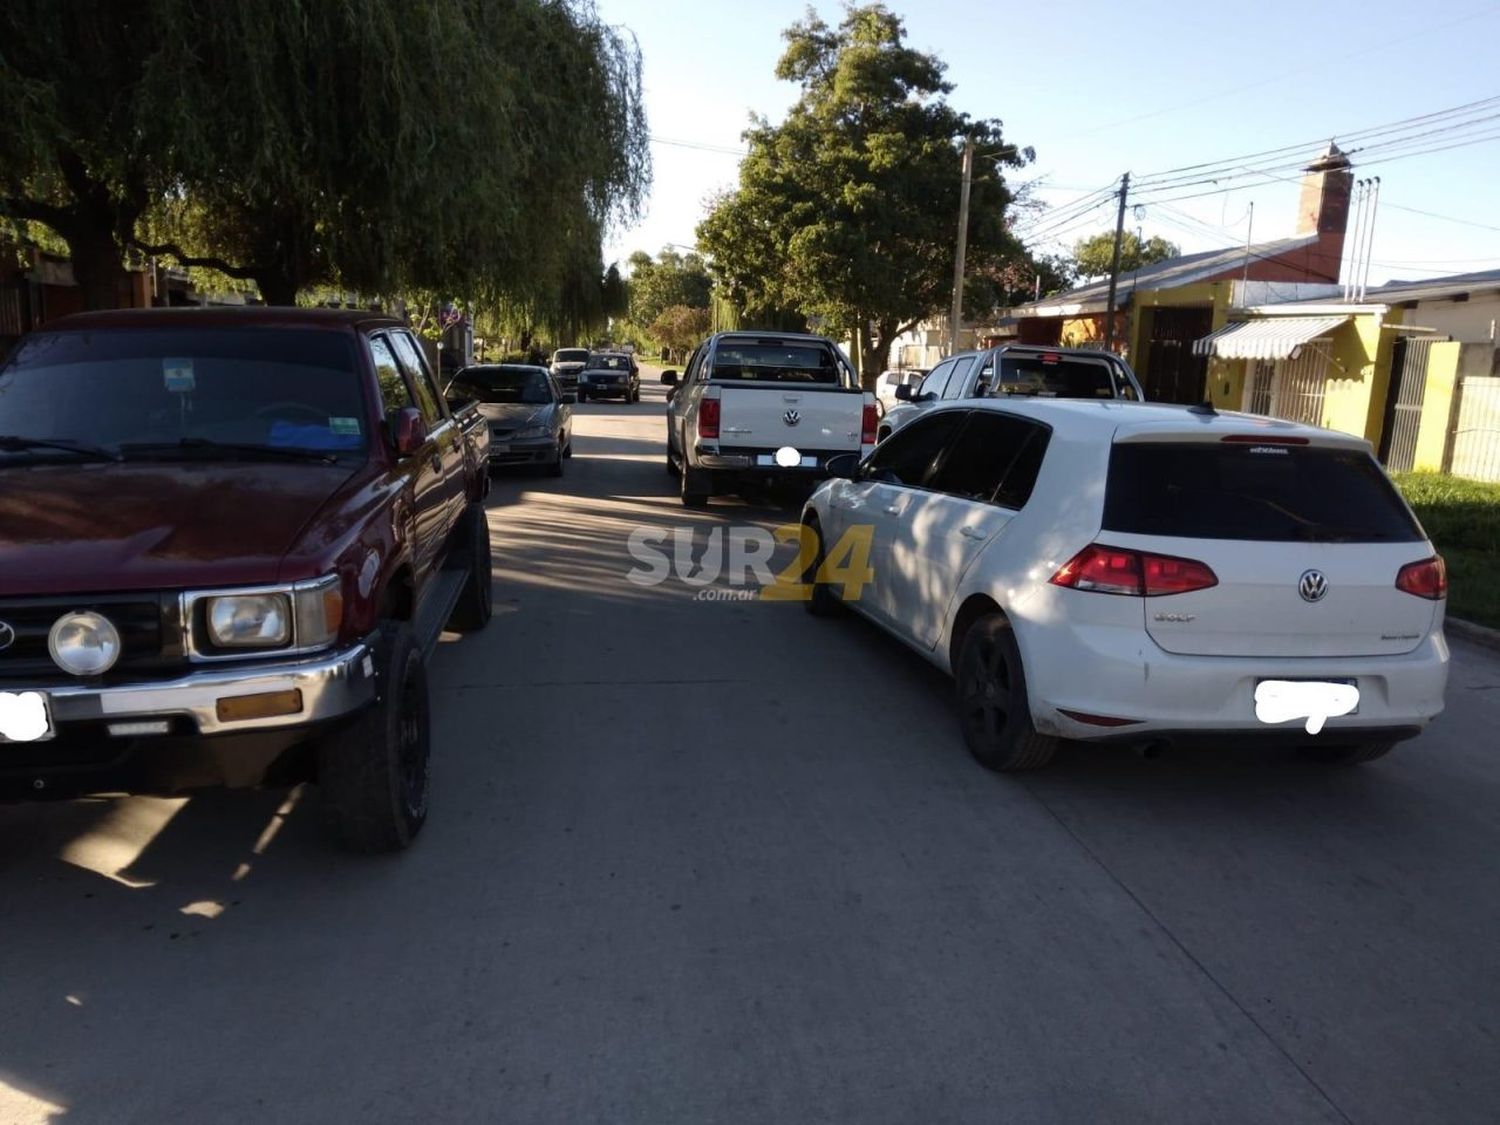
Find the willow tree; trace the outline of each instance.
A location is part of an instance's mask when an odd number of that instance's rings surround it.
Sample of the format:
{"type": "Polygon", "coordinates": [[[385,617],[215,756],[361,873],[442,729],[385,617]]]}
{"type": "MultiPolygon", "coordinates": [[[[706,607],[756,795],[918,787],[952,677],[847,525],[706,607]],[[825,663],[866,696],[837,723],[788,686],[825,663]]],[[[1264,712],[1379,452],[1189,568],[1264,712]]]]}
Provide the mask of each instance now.
{"type": "MultiPolygon", "coordinates": [[[[5,173],[10,190],[8,203],[88,205],[90,215],[107,215],[115,268],[126,245],[256,282],[267,301],[290,304],[300,289],[323,285],[375,294],[425,287],[475,299],[507,293],[523,270],[563,269],[553,241],[571,231],[598,244],[598,231],[637,210],[650,178],[638,49],[602,22],[586,0],[339,0],[230,0],[214,5],[195,0],[69,0],[6,0],[0,28],[26,48],[0,47],[0,93],[21,122],[0,126],[0,156],[20,156],[5,173]],[[78,138],[79,162],[94,181],[71,183],[62,156],[46,140],[53,134],[78,138]],[[538,64],[567,80],[539,79],[538,64]]],[[[48,223],[75,244],[59,213],[11,206],[11,214],[48,223]]]]}
{"type": "Polygon", "coordinates": [[[0,186],[0,213],[20,225],[42,223],[66,243],[86,305],[95,309],[119,304],[125,284],[124,256],[143,212],[168,188],[180,157],[181,108],[174,104],[171,75],[161,65],[161,45],[153,0],[6,0],[0,7],[0,186]]]}
{"type": "Polygon", "coordinates": [[[802,93],[779,125],[757,120],[746,134],[750,152],[741,165],[739,186],[719,199],[697,234],[726,297],[742,308],[788,308],[821,316],[832,326],[861,336],[861,370],[873,382],[895,337],[945,307],[951,299],[964,142],[973,139],[976,152],[968,238],[968,264],[978,274],[1023,252],[1003,221],[1010,198],[1003,172],[1032,158],[1030,151],[1006,145],[997,120],[972,120],[949,105],[943,63],[906,45],[903,23],[881,4],[850,7],[836,28],[812,15],[789,29],[776,77],[798,84],[802,93]]]}

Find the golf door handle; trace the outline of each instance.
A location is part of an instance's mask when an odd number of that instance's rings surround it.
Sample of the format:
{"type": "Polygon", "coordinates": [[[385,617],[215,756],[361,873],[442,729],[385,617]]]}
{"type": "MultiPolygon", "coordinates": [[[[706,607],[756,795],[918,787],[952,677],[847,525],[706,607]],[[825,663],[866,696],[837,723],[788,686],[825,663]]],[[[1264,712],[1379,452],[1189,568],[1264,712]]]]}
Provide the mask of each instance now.
{"type": "Polygon", "coordinates": [[[892,515],[899,515],[903,508],[899,505],[892,505],[884,508],[884,513],[892,515]]]}
{"type": "Polygon", "coordinates": [[[987,538],[987,533],[980,529],[972,526],[964,526],[959,529],[959,534],[967,538],[974,540],[982,540],[987,538]]]}

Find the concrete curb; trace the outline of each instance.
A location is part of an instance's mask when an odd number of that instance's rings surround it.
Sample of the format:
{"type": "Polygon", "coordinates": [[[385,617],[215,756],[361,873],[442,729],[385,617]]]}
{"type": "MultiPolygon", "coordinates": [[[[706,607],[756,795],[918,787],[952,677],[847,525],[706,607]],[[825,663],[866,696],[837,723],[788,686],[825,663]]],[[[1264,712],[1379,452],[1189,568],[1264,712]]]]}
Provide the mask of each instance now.
{"type": "Polygon", "coordinates": [[[1445,622],[1445,629],[1450,634],[1479,645],[1500,651],[1500,630],[1480,625],[1460,619],[1448,617],[1445,622]]]}

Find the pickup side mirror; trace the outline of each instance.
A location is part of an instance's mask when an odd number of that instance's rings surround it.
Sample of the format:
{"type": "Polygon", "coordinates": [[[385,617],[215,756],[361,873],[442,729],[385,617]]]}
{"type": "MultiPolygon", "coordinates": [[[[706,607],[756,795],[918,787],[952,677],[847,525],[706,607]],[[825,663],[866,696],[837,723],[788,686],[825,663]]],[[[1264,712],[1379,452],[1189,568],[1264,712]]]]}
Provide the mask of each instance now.
{"type": "Polygon", "coordinates": [[[679,380],[678,371],[669,369],[662,372],[660,378],[660,383],[673,387],[677,387],[679,380]]]}
{"type": "Polygon", "coordinates": [[[576,392],[563,392],[561,398],[562,404],[576,404],[578,400],[576,392]]]}
{"type": "Polygon", "coordinates": [[[427,440],[428,434],[426,425],[419,410],[414,407],[407,407],[393,413],[390,424],[393,442],[398,456],[405,457],[410,456],[417,452],[427,440]]]}
{"type": "Polygon", "coordinates": [[[911,384],[903,384],[897,385],[894,389],[894,393],[897,400],[904,402],[911,402],[915,400],[916,396],[916,387],[911,384]]]}
{"type": "Polygon", "coordinates": [[[843,453],[830,458],[825,465],[825,469],[828,475],[833,478],[848,480],[855,479],[861,462],[861,455],[854,453],[843,453]]]}

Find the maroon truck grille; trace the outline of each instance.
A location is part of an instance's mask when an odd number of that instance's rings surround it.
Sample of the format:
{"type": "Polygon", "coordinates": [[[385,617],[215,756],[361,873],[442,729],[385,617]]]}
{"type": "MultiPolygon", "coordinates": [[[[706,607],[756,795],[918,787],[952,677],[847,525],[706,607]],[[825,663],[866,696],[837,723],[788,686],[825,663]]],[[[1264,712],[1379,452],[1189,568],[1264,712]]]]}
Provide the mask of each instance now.
{"type": "Polygon", "coordinates": [[[9,644],[0,649],[0,681],[7,680],[54,677],[61,674],[48,653],[48,634],[59,616],[72,611],[92,610],[109,618],[121,635],[122,655],[111,675],[148,673],[182,663],[183,656],[176,595],[135,594],[122,596],[19,598],[0,599],[0,626],[0,639],[9,637],[9,644]]]}

